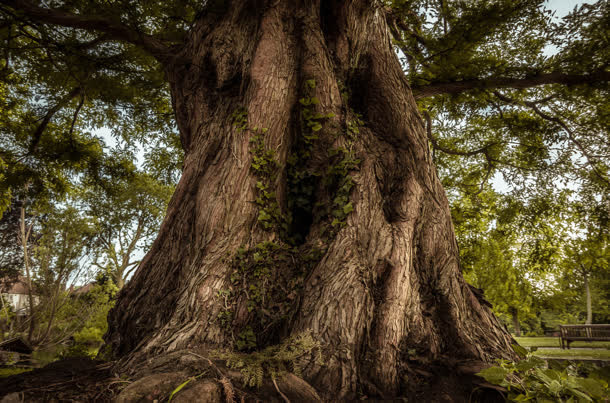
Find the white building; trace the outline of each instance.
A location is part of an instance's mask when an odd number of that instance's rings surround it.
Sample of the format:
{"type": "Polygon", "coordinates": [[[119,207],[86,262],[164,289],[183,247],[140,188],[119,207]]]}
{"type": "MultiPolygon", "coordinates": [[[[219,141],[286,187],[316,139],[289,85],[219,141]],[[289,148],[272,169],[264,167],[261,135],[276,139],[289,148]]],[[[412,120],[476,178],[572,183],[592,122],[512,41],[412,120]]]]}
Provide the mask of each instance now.
{"type": "MultiPolygon", "coordinates": [[[[0,283],[0,293],[6,302],[10,304],[14,312],[19,316],[23,316],[27,315],[29,303],[28,288],[27,283],[21,278],[14,282],[8,282],[8,281],[0,283]]],[[[34,303],[38,304],[39,297],[34,294],[34,303]]],[[[1,305],[0,309],[2,309],[1,305]]]]}

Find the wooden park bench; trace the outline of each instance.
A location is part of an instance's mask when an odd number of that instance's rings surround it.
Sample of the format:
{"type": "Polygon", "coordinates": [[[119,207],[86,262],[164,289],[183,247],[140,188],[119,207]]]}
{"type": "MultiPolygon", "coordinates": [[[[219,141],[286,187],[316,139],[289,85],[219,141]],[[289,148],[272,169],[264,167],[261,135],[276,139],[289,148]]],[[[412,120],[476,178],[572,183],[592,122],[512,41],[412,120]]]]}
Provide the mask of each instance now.
{"type": "Polygon", "coordinates": [[[568,348],[569,350],[571,341],[610,341],[610,324],[591,324],[589,325],[560,325],[560,329],[561,349],[568,348]]]}

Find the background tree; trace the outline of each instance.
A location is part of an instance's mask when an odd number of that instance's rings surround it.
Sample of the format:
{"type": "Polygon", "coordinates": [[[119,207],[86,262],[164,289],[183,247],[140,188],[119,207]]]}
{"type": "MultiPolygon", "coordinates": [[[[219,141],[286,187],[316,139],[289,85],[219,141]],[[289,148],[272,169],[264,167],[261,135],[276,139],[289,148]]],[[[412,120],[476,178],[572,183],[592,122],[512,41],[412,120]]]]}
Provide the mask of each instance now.
{"type": "MultiPolygon", "coordinates": [[[[33,220],[29,228],[23,226],[27,235],[35,237],[31,251],[31,255],[26,255],[24,260],[27,264],[27,277],[30,295],[28,318],[29,324],[28,339],[31,344],[36,345],[48,344],[54,326],[57,313],[68,300],[67,285],[79,277],[79,271],[83,270],[82,261],[86,256],[87,248],[96,230],[91,222],[84,218],[73,208],[67,208],[48,211],[37,219],[33,220]]],[[[25,207],[21,216],[25,219],[25,207]]]]}
{"type": "MultiPolygon", "coordinates": [[[[465,192],[457,193],[460,197],[452,196],[452,215],[456,230],[465,277],[470,283],[484,290],[486,298],[492,303],[497,314],[508,315],[511,301],[530,314],[525,331],[535,334],[545,331],[557,330],[558,324],[583,323],[587,320],[586,308],[587,302],[586,282],[589,282],[599,300],[596,308],[600,319],[606,317],[604,307],[607,303],[607,287],[605,267],[607,253],[604,240],[607,214],[604,204],[594,200],[583,204],[588,195],[567,190],[558,195],[552,190],[540,190],[520,200],[511,195],[502,195],[488,189],[475,195],[465,192]],[[585,281],[585,276],[591,278],[591,273],[596,273],[594,282],[585,281]],[[584,268],[578,264],[584,260],[589,263],[584,268]]],[[[516,332],[516,326],[509,320],[504,322],[516,332]]]]}
{"type": "Polygon", "coordinates": [[[26,213],[26,207],[18,210],[24,214],[19,221],[26,220],[21,233],[17,232],[13,233],[13,243],[19,246],[19,238],[25,228],[26,236],[27,253],[21,263],[19,279],[30,286],[31,293],[26,316],[17,321],[9,306],[3,306],[3,330],[8,332],[7,337],[26,335],[29,341],[36,349],[57,354],[62,350],[60,344],[73,337],[77,343],[76,348],[82,348],[85,353],[92,348],[96,349],[102,341],[101,337],[107,328],[106,316],[113,303],[116,287],[111,279],[96,274],[90,263],[100,245],[95,240],[100,230],[94,217],[84,215],[72,206],[57,206],[49,210],[26,213]],[[24,261],[28,262],[27,271],[23,266],[24,261]]]}
{"type": "Polygon", "coordinates": [[[497,315],[510,318],[507,322],[512,325],[512,330],[516,336],[521,336],[521,321],[536,314],[533,310],[533,293],[529,282],[523,273],[514,266],[513,259],[509,249],[500,245],[498,241],[492,237],[477,246],[482,249],[478,252],[478,258],[471,267],[467,268],[466,279],[469,283],[484,290],[486,298],[492,303],[494,311],[497,315]]]}
{"type": "MultiPolygon", "coordinates": [[[[509,196],[496,193],[492,190],[488,189],[475,195],[461,192],[459,198],[454,198],[452,204],[452,215],[460,248],[461,261],[466,281],[483,290],[486,298],[492,303],[494,311],[517,336],[521,336],[522,321],[535,319],[537,312],[538,298],[535,284],[546,274],[554,270],[553,257],[556,253],[557,247],[553,245],[561,238],[562,231],[561,226],[555,218],[557,214],[550,206],[523,205],[509,196]],[[553,239],[549,239],[549,234],[554,234],[553,239]]],[[[528,331],[538,331],[528,327],[528,331]]]]}
{"type": "Polygon", "coordinates": [[[610,252],[608,245],[607,237],[603,235],[594,238],[578,239],[571,242],[566,248],[566,258],[564,263],[566,276],[582,284],[583,293],[586,306],[586,324],[593,324],[593,315],[591,282],[596,279],[605,279],[608,275],[610,252]]]}
{"type": "MultiPolygon", "coordinates": [[[[405,66],[419,104],[424,110],[434,158],[453,207],[459,209],[459,201],[464,193],[476,196],[489,190],[489,180],[502,177],[508,188],[504,190],[515,202],[513,207],[513,229],[535,237],[519,241],[524,248],[505,241],[502,254],[515,256],[523,274],[527,274],[539,302],[559,291],[552,283],[564,275],[559,266],[560,249],[571,238],[562,220],[576,221],[575,226],[588,220],[582,215],[571,215],[566,209],[566,186],[574,190],[569,197],[570,203],[576,200],[585,204],[608,197],[608,116],[603,99],[607,94],[607,77],[596,83],[597,78],[607,76],[608,56],[607,40],[595,27],[608,22],[608,5],[602,2],[580,6],[560,21],[534,1],[502,6],[499,1],[490,7],[482,7],[477,1],[465,5],[450,2],[394,2],[396,12],[400,17],[395,26],[395,36],[401,35],[398,45],[405,56],[405,66]],[[520,215],[514,208],[530,205],[534,211],[548,211],[543,216],[552,220],[553,224],[535,218],[529,207],[520,215]],[[413,12],[412,4],[427,5],[426,13],[413,12]],[[537,230],[541,223],[546,235],[537,230]],[[521,251],[515,255],[512,249],[516,247],[521,251]],[[589,81],[585,87],[576,84],[589,81]],[[401,25],[401,20],[407,20],[409,24],[401,25]],[[549,216],[550,206],[556,209],[549,216]],[[540,289],[543,283],[549,290],[540,289]],[[526,24],[514,23],[527,20],[526,24]]],[[[470,246],[457,231],[462,253],[470,246]]],[[[598,210],[607,216],[608,204],[602,204],[598,210]]],[[[575,299],[567,294],[562,305],[575,299]]]]}
{"type": "Polygon", "coordinates": [[[148,250],[157,233],[169,199],[174,190],[173,186],[164,184],[149,174],[141,172],[135,172],[127,176],[103,185],[94,184],[87,189],[82,196],[87,214],[98,219],[99,232],[97,237],[102,246],[99,251],[94,263],[101,271],[109,270],[115,283],[120,290],[127,279],[140,262],[142,254],[148,250]]]}
{"type": "MultiPolygon", "coordinates": [[[[115,123],[126,143],[172,144],[170,111],[173,107],[184,154],[183,172],[158,237],[111,312],[106,344],[123,369],[135,368],[146,355],[198,346],[261,348],[308,331],[318,341],[327,365],[309,362],[302,375],[328,396],[354,398],[360,390],[369,395],[395,396],[418,388],[411,375],[417,367],[455,366],[454,361],[486,361],[511,356],[510,338],[481,299],[462,279],[448,203],[432,162],[429,143],[449,156],[473,157],[478,164],[465,176],[468,187],[490,177],[497,162],[515,170],[514,182],[525,188],[549,178],[522,174],[548,168],[550,152],[558,142],[568,150],[578,149],[579,177],[598,190],[607,186],[607,168],[602,161],[606,138],[595,130],[587,144],[579,137],[582,133],[548,110],[579,102],[592,106],[608,91],[602,36],[580,19],[598,25],[609,15],[602,1],[555,28],[538,1],[427,2],[423,1],[183,2],[168,5],[154,1],[110,7],[107,3],[70,1],[42,6],[23,0],[1,0],[8,80],[16,90],[6,98],[21,102],[21,110],[7,130],[12,136],[3,158],[18,169],[51,183],[57,172],[78,169],[95,177],[102,168],[99,146],[85,127],[115,123]],[[474,149],[457,149],[438,133],[440,107],[457,128],[470,116],[461,146],[480,145],[474,149]],[[543,47],[553,42],[566,44],[555,61],[540,56],[543,47]],[[406,76],[395,55],[390,34],[407,57],[406,76]],[[29,164],[49,162],[61,168],[43,176],[29,164]],[[542,87],[543,102],[517,90],[542,87]],[[561,84],[558,98],[548,99],[546,84],[561,84]],[[420,118],[412,92],[430,117],[427,123],[420,118]],[[583,43],[592,56],[585,65],[578,60],[583,43]],[[496,116],[489,113],[489,106],[502,101],[496,116]],[[566,37],[583,38],[577,45],[566,37]],[[56,121],[63,130],[51,131],[56,121]]],[[[601,118],[583,120],[585,125],[604,120],[604,110],[598,111],[601,118]]],[[[568,151],[558,158],[570,169],[568,151]]]]}
{"type": "Polygon", "coordinates": [[[103,336],[107,330],[107,314],[114,304],[115,295],[118,289],[108,272],[98,272],[93,283],[89,283],[85,288],[78,288],[70,295],[70,299],[58,316],[62,338],[71,337],[75,343],[66,351],[62,351],[63,355],[79,355],[94,356],[103,342],[103,336]]]}

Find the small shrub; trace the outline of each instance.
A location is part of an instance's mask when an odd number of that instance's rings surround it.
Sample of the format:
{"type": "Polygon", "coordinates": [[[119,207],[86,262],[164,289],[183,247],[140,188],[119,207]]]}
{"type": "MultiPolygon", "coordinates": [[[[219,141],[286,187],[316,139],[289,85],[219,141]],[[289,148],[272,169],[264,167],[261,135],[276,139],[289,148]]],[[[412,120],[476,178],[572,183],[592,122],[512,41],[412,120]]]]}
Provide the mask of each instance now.
{"type": "Polygon", "coordinates": [[[74,345],[61,352],[59,356],[60,359],[69,358],[81,357],[86,358],[95,359],[97,354],[98,348],[92,347],[86,344],[78,343],[74,345]]]}
{"type": "Polygon", "coordinates": [[[610,391],[608,387],[608,371],[591,367],[587,368],[570,363],[563,364],[552,361],[548,363],[544,360],[535,356],[519,345],[513,345],[513,349],[523,359],[516,362],[505,360],[497,360],[499,365],[488,368],[477,374],[490,383],[505,387],[508,393],[507,401],[522,402],[528,401],[537,402],[592,402],[607,401],[610,396],[610,391]]]}

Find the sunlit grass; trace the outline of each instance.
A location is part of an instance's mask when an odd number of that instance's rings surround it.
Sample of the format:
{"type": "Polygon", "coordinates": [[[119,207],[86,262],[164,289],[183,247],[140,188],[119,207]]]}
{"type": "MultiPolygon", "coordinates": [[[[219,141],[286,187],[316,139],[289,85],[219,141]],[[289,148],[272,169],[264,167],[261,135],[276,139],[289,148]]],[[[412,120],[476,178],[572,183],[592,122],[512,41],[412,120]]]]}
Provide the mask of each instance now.
{"type": "Polygon", "coordinates": [[[540,348],[533,354],[542,358],[576,358],[597,359],[606,360],[610,359],[610,350],[598,349],[573,349],[569,350],[565,349],[548,349],[540,348]]]}
{"type": "MultiPolygon", "coordinates": [[[[526,347],[560,347],[560,337],[515,337],[515,339],[521,346],[526,347]]],[[[575,341],[570,343],[570,347],[580,347],[591,348],[596,347],[610,349],[610,342],[599,341],[589,342],[579,341],[575,341]]]]}

